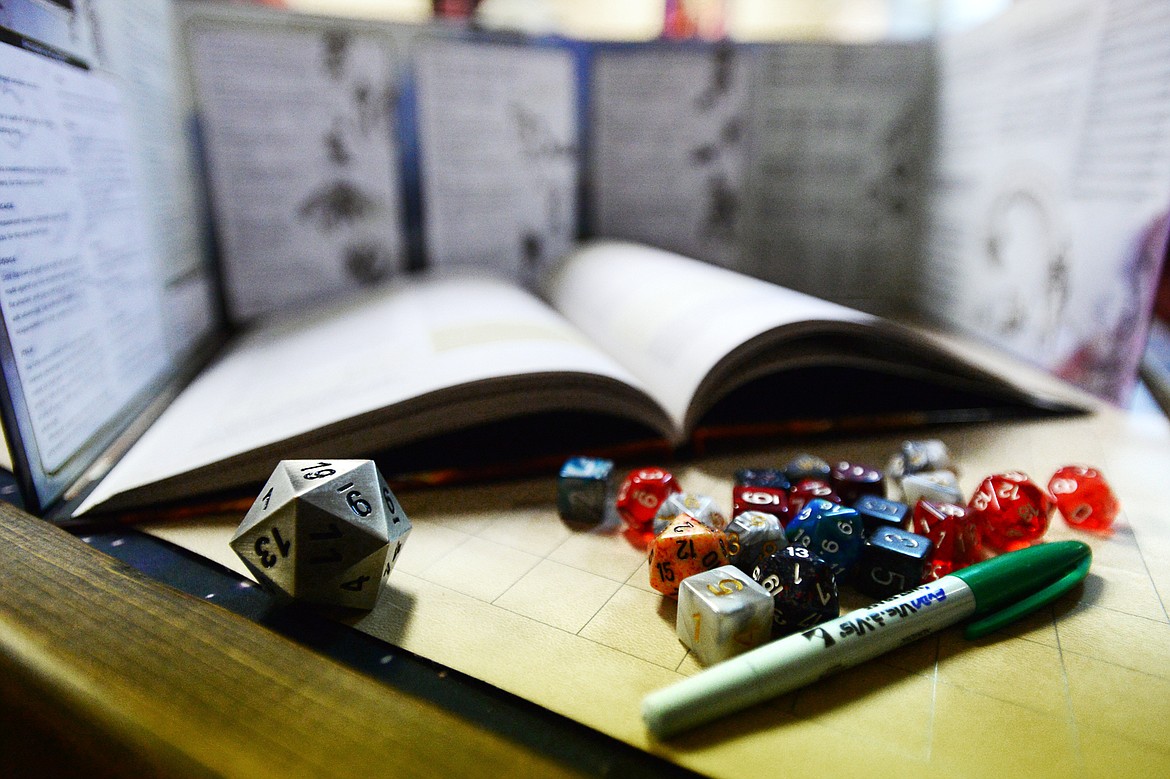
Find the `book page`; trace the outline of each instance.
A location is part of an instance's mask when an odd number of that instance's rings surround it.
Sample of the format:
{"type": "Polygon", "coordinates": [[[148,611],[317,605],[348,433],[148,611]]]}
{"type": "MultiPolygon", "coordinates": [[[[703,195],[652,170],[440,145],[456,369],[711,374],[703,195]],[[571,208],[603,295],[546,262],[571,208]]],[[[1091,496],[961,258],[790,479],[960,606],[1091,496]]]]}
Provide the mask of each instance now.
{"type": "Polygon", "coordinates": [[[629,243],[598,241],[573,253],[545,280],[544,291],[553,306],[649,387],[681,429],[696,389],[710,370],[724,357],[755,336],[780,326],[809,321],[868,323],[874,320],[868,315],[715,266],[658,249],[629,243]]]}
{"type": "MultiPolygon", "coordinates": [[[[123,459],[81,508],[82,512],[121,491],[157,481],[309,433],[329,447],[331,426],[364,419],[358,431],[366,456],[388,445],[466,425],[455,404],[438,405],[427,429],[412,429],[410,416],[393,416],[394,407],[446,389],[464,388],[463,398],[492,400],[492,387],[473,384],[512,377],[537,376],[528,392],[493,410],[496,418],[539,409],[542,402],[556,409],[586,409],[631,415],[667,432],[665,416],[654,421],[649,400],[622,408],[619,402],[640,392],[640,381],[599,351],[551,309],[511,283],[484,276],[460,276],[401,280],[315,311],[273,321],[249,333],[190,385],[123,459]],[[623,385],[604,395],[590,394],[580,387],[595,384],[587,376],[623,385]],[[395,423],[386,440],[379,440],[376,412],[385,411],[395,423]],[[548,390],[547,401],[537,390],[548,390]]],[[[221,477],[240,484],[240,474],[227,470],[221,477]]],[[[260,468],[269,473],[273,463],[266,460],[260,468]]]]}
{"type": "Polygon", "coordinates": [[[911,298],[906,292],[921,254],[922,195],[929,142],[929,109],[933,86],[930,48],[925,44],[886,43],[867,45],[804,43],[764,46],[753,50],[751,94],[745,129],[751,145],[744,199],[741,270],[796,290],[883,315],[899,312],[911,298]]]}
{"type": "Polygon", "coordinates": [[[335,20],[305,18],[283,13],[248,14],[213,12],[200,5],[184,24],[201,118],[229,314],[237,321],[246,321],[313,298],[320,298],[383,280],[406,269],[406,249],[400,189],[397,136],[399,79],[406,60],[405,34],[397,41],[390,27],[365,28],[335,20]]]}
{"type": "Polygon", "coordinates": [[[15,38],[0,45],[0,225],[0,294],[9,355],[16,375],[5,376],[19,413],[28,414],[21,431],[35,474],[48,482],[37,486],[43,499],[76,475],[78,452],[94,441],[135,398],[172,367],[164,313],[165,293],[149,238],[128,111],[114,79],[90,72],[68,55],[45,56],[17,47],[15,38]]]}
{"type": "Polygon", "coordinates": [[[938,157],[931,192],[930,228],[920,305],[935,316],[1109,399],[1122,400],[1132,387],[1144,342],[1154,284],[1164,255],[1170,199],[1170,93],[1164,88],[1170,75],[1170,5],[1135,0],[1104,2],[1028,2],[984,27],[940,42],[938,157]]]}
{"type": "Polygon", "coordinates": [[[183,82],[187,67],[177,40],[172,0],[95,0],[96,12],[87,13],[99,44],[98,51],[105,68],[120,78],[133,129],[148,230],[167,301],[164,311],[168,329],[167,344],[176,353],[185,352],[221,325],[217,279],[211,263],[207,235],[204,191],[191,132],[191,108],[183,82]]]}
{"type": "Polygon", "coordinates": [[[576,78],[571,54],[564,49],[434,40],[420,49],[415,62],[423,228],[426,258],[433,267],[472,266],[493,268],[519,280],[530,281],[549,263],[570,250],[575,237],[578,165],[576,78]]]}
{"type": "Polygon", "coordinates": [[[191,135],[190,109],[180,85],[186,67],[177,45],[173,4],[168,0],[91,0],[85,3],[44,3],[37,0],[6,0],[0,10],[0,25],[37,44],[31,51],[59,51],[112,80],[129,125],[135,183],[138,189],[144,232],[151,247],[152,259],[166,298],[163,314],[167,330],[166,343],[173,356],[180,357],[197,347],[220,327],[216,283],[210,261],[202,205],[203,194],[191,135]]]}
{"type": "Polygon", "coordinates": [[[641,242],[734,269],[836,302],[884,313],[898,310],[907,300],[906,287],[920,249],[923,174],[926,158],[931,81],[930,48],[924,44],[880,44],[787,43],[755,46],[667,46],[656,44],[598,48],[594,53],[590,113],[588,216],[591,235],[641,242]]]}
{"type": "Polygon", "coordinates": [[[589,151],[590,190],[589,227],[593,235],[642,242],[727,267],[740,266],[739,230],[743,220],[743,181],[746,170],[746,117],[750,64],[743,49],[729,45],[702,47],[651,46],[598,47],[593,57],[589,151]]]}

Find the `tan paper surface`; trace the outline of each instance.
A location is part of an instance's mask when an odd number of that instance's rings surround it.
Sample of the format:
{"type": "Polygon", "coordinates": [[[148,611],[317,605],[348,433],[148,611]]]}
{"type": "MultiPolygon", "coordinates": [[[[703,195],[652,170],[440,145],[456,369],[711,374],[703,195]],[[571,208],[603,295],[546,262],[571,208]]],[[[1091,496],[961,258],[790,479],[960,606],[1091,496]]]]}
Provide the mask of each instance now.
{"type": "MultiPolygon", "coordinates": [[[[398,494],[415,527],[375,611],[357,622],[358,628],[698,771],[721,777],[776,776],[783,766],[816,766],[842,776],[1154,776],[1170,772],[1170,473],[1170,427],[1155,409],[1064,420],[931,430],[951,447],[967,495],[991,472],[1022,469],[1043,485],[1061,464],[1090,464],[1102,470],[1122,500],[1123,512],[1108,538],[1071,531],[1056,515],[1046,539],[1081,538],[1092,545],[1095,560],[1084,588],[1002,632],[973,643],[954,628],[665,744],[651,740],[639,719],[644,694],[700,669],[674,634],[675,604],[650,589],[644,553],[618,533],[575,531],[561,522],[555,511],[555,476],[526,482],[398,494]]],[[[668,464],[688,491],[713,495],[729,510],[732,474],[740,466],[779,466],[801,451],[883,465],[906,434],[872,438],[816,440],[687,465],[668,464]]],[[[150,527],[150,531],[242,570],[226,544],[237,519],[150,527]]],[[[856,608],[869,600],[845,589],[842,606],[856,608]]]]}

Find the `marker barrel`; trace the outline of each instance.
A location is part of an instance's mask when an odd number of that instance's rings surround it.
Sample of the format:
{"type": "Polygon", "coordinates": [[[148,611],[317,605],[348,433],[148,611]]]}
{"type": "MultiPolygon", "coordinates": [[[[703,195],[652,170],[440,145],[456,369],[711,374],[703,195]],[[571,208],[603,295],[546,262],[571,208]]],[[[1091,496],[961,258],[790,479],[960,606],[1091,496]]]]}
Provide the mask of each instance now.
{"type": "Polygon", "coordinates": [[[643,718],[651,732],[662,739],[800,687],[965,619],[976,611],[973,592],[964,581],[951,575],[943,578],[763,646],[716,665],[678,683],[651,693],[643,701],[643,718]]]}

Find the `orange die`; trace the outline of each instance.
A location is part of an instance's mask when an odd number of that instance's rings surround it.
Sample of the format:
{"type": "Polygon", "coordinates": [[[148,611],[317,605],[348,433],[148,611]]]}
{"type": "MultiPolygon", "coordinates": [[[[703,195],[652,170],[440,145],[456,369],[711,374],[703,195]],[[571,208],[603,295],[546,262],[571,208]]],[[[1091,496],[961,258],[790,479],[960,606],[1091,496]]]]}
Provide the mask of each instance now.
{"type": "Polygon", "coordinates": [[[692,575],[728,564],[728,553],[724,533],[710,528],[695,518],[683,515],[677,517],[651,542],[649,556],[650,583],[653,588],[670,597],[677,597],[681,581],[692,575]]]}

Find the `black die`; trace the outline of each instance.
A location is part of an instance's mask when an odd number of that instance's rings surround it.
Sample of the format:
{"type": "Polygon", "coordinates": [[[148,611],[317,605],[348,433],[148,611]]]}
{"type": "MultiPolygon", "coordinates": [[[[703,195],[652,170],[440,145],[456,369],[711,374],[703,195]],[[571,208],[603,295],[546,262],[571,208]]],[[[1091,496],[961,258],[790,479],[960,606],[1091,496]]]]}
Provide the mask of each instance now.
{"type": "Polygon", "coordinates": [[[772,555],[760,558],[751,576],[773,595],[773,636],[779,638],[839,616],[839,601],[837,584],[831,566],[804,547],[789,546],[772,555]]]}
{"type": "Polygon", "coordinates": [[[613,462],[605,459],[586,457],[573,457],[564,462],[558,478],[557,495],[558,513],[567,523],[585,525],[600,525],[607,519],[607,510],[613,490],[613,462]]]}
{"type": "Polygon", "coordinates": [[[921,584],[932,551],[932,543],[928,538],[894,527],[889,527],[877,531],[867,539],[862,551],[854,584],[858,590],[880,599],[906,591],[921,584]]]}
{"type": "Polygon", "coordinates": [[[874,495],[863,495],[852,505],[861,517],[866,538],[878,530],[893,527],[899,529],[905,529],[908,519],[909,508],[906,504],[874,495]]]}

